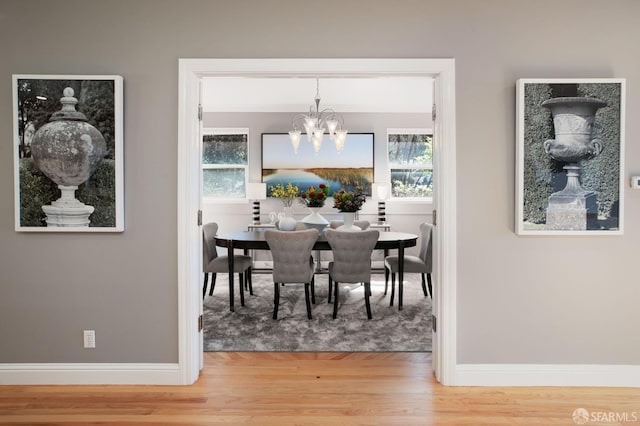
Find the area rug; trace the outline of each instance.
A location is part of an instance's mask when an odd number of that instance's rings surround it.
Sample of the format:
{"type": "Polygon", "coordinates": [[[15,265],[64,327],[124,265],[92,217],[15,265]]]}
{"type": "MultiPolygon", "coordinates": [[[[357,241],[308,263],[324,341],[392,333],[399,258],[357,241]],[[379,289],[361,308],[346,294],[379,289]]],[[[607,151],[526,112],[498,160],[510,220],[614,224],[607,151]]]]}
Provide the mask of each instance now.
{"type": "Polygon", "coordinates": [[[238,289],[235,296],[235,312],[230,312],[228,304],[228,275],[218,274],[214,295],[204,298],[204,351],[230,351],[343,352],[430,352],[432,348],[431,341],[431,326],[432,300],[423,294],[419,274],[405,275],[403,303],[403,310],[399,311],[397,305],[397,288],[394,306],[389,306],[390,291],[384,296],[384,280],[382,275],[371,283],[372,295],[370,299],[373,319],[367,320],[364,298],[364,286],[340,284],[338,319],[332,319],[333,304],[327,303],[327,275],[316,275],[316,304],[312,306],[312,320],[307,319],[303,285],[286,285],[281,287],[278,320],[272,320],[273,302],[273,283],[271,274],[253,274],[254,296],[245,291],[245,306],[240,306],[238,289]]]}

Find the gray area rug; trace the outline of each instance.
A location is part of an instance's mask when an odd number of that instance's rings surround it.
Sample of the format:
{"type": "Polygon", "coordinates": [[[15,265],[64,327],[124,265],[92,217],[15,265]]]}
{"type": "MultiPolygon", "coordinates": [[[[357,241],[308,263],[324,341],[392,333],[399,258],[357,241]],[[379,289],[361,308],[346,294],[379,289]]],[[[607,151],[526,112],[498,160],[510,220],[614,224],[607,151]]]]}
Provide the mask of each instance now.
{"type": "Polygon", "coordinates": [[[303,285],[287,285],[281,287],[278,320],[272,320],[273,302],[273,283],[271,274],[253,274],[254,296],[245,291],[245,306],[240,306],[236,275],[235,313],[230,312],[228,306],[228,274],[219,274],[213,296],[206,296],[204,300],[204,351],[255,351],[322,352],[340,351],[351,352],[428,352],[432,351],[431,338],[431,312],[432,300],[423,294],[418,273],[405,276],[403,310],[399,311],[397,305],[397,289],[393,307],[389,307],[390,285],[388,295],[384,295],[384,275],[373,275],[371,301],[373,320],[367,320],[364,299],[364,286],[340,284],[340,302],[337,319],[332,320],[333,304],[327,303],[327,275],[316,275],[316,304],[312,306],[313,320],[307,319],[303,285]]]}

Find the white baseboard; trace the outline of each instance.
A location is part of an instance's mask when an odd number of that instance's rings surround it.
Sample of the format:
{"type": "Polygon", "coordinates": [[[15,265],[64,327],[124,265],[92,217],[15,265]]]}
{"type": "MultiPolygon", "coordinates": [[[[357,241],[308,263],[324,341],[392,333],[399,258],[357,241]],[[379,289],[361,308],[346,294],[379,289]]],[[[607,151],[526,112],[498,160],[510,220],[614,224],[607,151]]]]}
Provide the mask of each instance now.
{"type": "Polygon", "coordinates": [[[24,363],[20,364],[0,364],[0,385],[58,385],[127,384],[150,385],[178,385],[183,384],[181,372],[178,364],[131,363],[113,364],[104,363],[46,364],[24,363]]]}
{"type": "Polygon", "coordinates": [[[457,364],[454,385],[459,386],[569,386],[592,387],[640,387],[640,365],[582,365],[546,364],[457,364]]]}
{"type": "MultiPolygon", "coordinates": [[[[456,368],[454,386],[569,386],[592,387],[640,387],[640,366],[632,365],[595,365],[507,364],[458,364],[456,368]]],[[[184,384],[178,364],[83,364],[0,364],[0,385],[96,385],[101,384],[178,385],[184,384]]]]}

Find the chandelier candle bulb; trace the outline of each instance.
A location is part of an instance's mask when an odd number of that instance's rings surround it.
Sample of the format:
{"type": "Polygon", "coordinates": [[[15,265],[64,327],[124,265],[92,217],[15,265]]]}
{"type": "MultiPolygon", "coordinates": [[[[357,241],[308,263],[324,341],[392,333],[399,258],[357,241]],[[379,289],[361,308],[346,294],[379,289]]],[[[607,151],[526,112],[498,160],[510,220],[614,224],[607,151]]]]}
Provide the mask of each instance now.
{"type": "Polygon", "coordinates": [[[294,151],[295,154],[299,153],[298,152],[300,141],[301,136],[301,132],[299,131],[290,131],[289,134],[290,138],[294,151]]]}

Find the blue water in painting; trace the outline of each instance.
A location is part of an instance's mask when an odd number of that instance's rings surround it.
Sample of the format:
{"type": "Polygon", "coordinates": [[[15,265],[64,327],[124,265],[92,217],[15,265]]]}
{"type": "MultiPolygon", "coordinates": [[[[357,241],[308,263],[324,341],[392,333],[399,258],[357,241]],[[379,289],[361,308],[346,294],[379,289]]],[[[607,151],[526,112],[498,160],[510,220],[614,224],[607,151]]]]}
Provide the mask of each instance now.
{"type": "Polygon", "coordinates": [[[293,154],[289,135],[285,133],[279,134],[264,133],[262,137],[262,181],[267,184],[267,192],[269,196],[272,185],[281,184],[285,187],[289,182],[298,187],[299,191],[306,191],[310,185],[316,186],[321,183],[329,185],[329,197],[342,188],[348,191],[354,191],[356,185],[362,185],[363,192],[367,195],[371,195],[371,186],[374,176],[373,153],[374,133],[349,133],[343,152],[339,152],[328,143],[323,144],[319,153],[314,153],[312,144],[301,142],[298,154],[293,154]]]}
{"type": "MultiPolygon", "coordinates": [[[[337,191],[343,187],[339,182],[324,180],[315,174],[310,172],[295,170],[278,170],[277,172],[264,178],[264,181],[268,187],[279,184],[286,186],[289,182],[298,187],[300,191],[304,191],[311,185],[316,186],[321,183],[325,183],[329,188],[329,195],[331,196],[337,191]]],[[[353,188],[344,188],[347,190],[353,190],[353,188]]]]}

